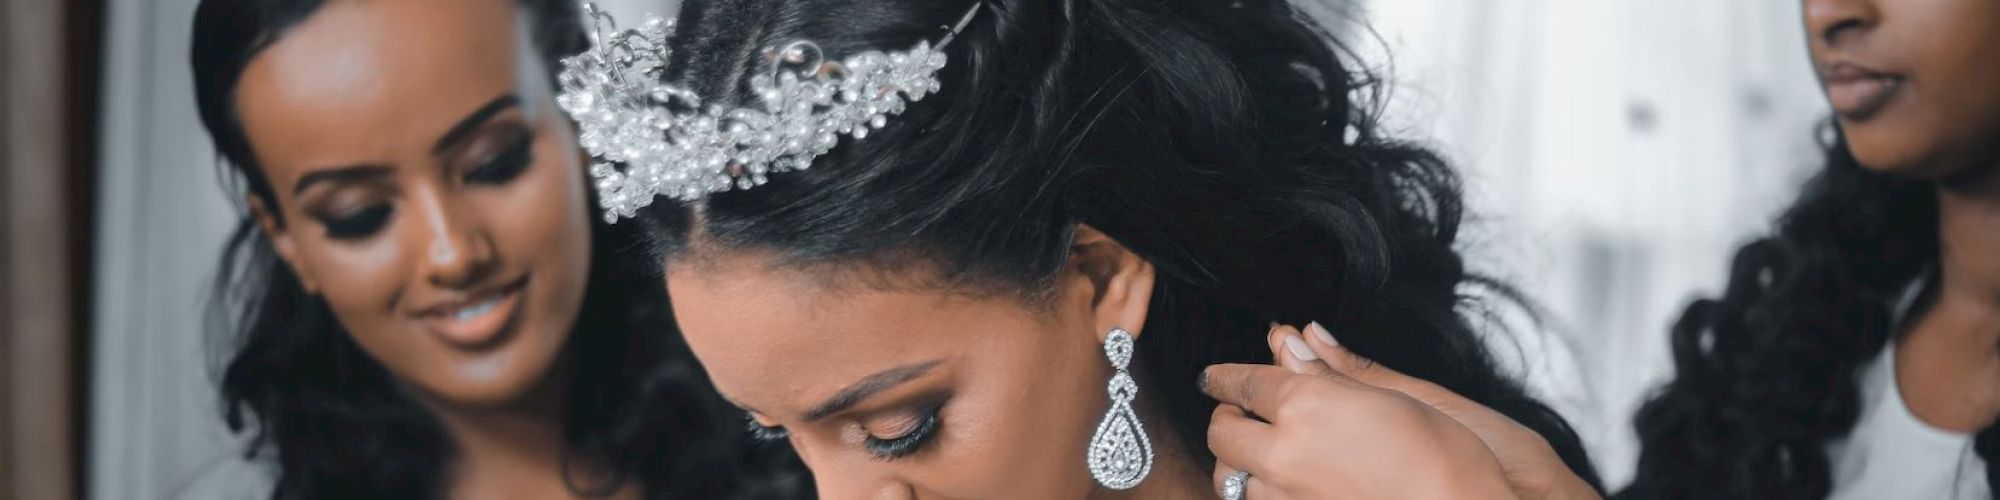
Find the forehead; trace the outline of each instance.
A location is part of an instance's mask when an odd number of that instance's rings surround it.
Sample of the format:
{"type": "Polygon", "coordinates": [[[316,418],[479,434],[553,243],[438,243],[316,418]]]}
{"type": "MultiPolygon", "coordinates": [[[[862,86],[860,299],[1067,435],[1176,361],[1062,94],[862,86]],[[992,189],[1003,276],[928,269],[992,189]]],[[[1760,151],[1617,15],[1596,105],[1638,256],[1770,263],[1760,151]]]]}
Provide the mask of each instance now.
{"type": "Polygon", "coordinates": [[[851,283],[832,283],[812,271],[772,266],[758,257],[723,257],[694,262],[669,262],[666,279],[677,322],[719,389],[734,401],[768,414],[795,415],[857,380],[885,370],[935,360],[953,361],[980,350],[982,344],[1016,334],[1036,320],[1030,310],[1010,299],[973,297],[920,287],[883,288],[851,283]]]}
{"type": "Polygon", "coordinates": [[[314,158],[359,153],[382,155],[404,144],[432,140],[469,112],[516,87],[523,54],[514,5],[507,0],[337,0],[328,2],[252,58],[236,86],[237,112],[260,157],[270,168],[311,161],[351,161],[355,158],[314,158]]]}

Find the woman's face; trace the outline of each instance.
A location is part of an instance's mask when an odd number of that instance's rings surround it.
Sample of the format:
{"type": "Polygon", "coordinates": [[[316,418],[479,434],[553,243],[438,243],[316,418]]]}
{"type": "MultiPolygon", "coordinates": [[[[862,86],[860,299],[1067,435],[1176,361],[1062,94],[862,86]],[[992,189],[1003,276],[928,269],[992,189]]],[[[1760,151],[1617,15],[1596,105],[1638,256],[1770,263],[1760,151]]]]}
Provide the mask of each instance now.
{"type": "Polygon", "coordinates": [[[1053,305],[1029,307],[1017,298],[954,294],[919,286],[881,285],[914,282],[902,277],[830,279],[820,272],[774,267],[768,258],[752,253],[724,251],[717,255],[669,261],[666,279],[676,317],[690,345],[723,395],[750,413],[759,439],[787,440],[811,468],[823,499],[955,498],[1084,498],[1094,492],[1085,457],[1087,441],[1109,404],[1106,387],[1112,369],[1102,354],[1101,340],[1112,325],[1138,331],[1152,279],[1149,264],[1127,269],[1144,273],[1101,279],[1088,278],[1089,271],[1065,272],[1053,305]]]}
{"type": "Polygon", "coordinates": [[[1805,17],[1815,64],[1854,154],[1868,168],[1934,179],[1947,179],[1990,171],[2000,164],[2000,0],[1804,0],[1805,17]]]}
{"type": "Polygon", "coordinates": [[[235,103],[257,159],[276,194],[276,207],[252,198],[252,209],[279,252],[311,292],[325,299],[339,321],[365,351],[430,401],[475,406],[507,404],[542,386],[578,314],[587,278],[590,238],[580,156],[570,127],[554,107],[543,68],[518,26],[514,2],[498,0],[331,1],[253,58],[239,81],[235,103]]]}

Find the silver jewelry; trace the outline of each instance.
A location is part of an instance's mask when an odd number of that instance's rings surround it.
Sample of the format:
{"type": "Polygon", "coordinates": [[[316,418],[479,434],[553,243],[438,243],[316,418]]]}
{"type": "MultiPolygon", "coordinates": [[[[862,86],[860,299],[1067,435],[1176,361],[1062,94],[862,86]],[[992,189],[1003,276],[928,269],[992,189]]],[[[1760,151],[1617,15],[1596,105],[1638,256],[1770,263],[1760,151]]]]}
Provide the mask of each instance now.
{"type": "Polygon", "coordinates": [[[632,216],[660,195],[691,203],[713,193],[765,184],[770,173],[807,169],[813,160],[837,146],[840,134],[859,139],[886,125],[888,117],[941,88],[937,76],[948,60],[942,50],[971,21],[983,3],[977,2],[934,48],[927,40],[906,51],[866,51],[832,62],[815,42],[800,40],[763,50],[769,69],[748,79],[749,104],[707,103],[689,87],[659,81],[667,70],[675,21],[650,18],[641,28],[619,31],[612,16],[587,2],[583,8],[592,22],[590,50],[563,60],[558,103],[578,124],[581,145],[592,155],[591,173],[608,223],[632,216]]]}
{"type": "Polygon", "coordinates": [[[1105,416],[1099,423],[1087,449],[1088,466],[1094,479],[1104,487],[1115,490],[1125,490],[1135,487],[1149,474],[1154,456],[1150,441],[1137,414],[1133,410],[1132,404],[1138,392],[1138,386],[1127,370],[1134,351],[1134,338],[1131,333],[1121,328],[1114,328],[1108,333],[1104,346],[1105,354],[1115,370],[1107,387],[1111,403],[1105,416]]]}
{"type": "Polygon", "coordinates": [[[1251,475],[1248,471],[1238,470],[1225,477],[1219,492],[1222,500],[1245,500],[1248,481],[1251,475]]]}

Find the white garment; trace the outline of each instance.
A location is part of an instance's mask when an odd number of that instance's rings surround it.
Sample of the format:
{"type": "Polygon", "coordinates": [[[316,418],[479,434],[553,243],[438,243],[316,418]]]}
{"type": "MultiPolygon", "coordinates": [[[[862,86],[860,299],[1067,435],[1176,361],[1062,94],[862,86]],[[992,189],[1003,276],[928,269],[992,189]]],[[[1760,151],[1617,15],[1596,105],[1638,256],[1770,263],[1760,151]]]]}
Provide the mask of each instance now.
{"type": "Polygon", "coordinates": [[[1992,499],[1983,462],[1972,449],[1973,435],[1935,428],[1921,421],[1909,411],[1897,384],[1895,372],[1895,347],[1892,341],[1880,355],[1861,370],[1862,414],[1851,434],[1845,439],[1828,445],[1834,483],[1829,500],[1861,500],[1992,499]]]}
{"type": "Polygon", "coordinates": [[[212,457],[193,475],[181,480],[177,486],[164,497],[175,500],[265,500],[270,498],[273,492],[278,471],[277,465],[269,460],[274,453],[266,449],[257,459],[243,458],[240,446],[231,446],[228,453],[212,457]]]}

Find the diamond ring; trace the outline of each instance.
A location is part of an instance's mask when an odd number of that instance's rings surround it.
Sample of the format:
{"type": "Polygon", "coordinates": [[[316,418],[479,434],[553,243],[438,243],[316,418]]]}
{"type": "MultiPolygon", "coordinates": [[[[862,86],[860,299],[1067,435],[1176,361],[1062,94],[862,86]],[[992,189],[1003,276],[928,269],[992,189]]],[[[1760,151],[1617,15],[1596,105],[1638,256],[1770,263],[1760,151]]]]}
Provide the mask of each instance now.
{"type": "Polygon", "coordinates": [[[1222,500],[1244,500],[1246,496],[1247,483],[1250,477],[1249,471],[1238,470],[1226,477],[1223,482],[1220,492],[1222,500]]]}

